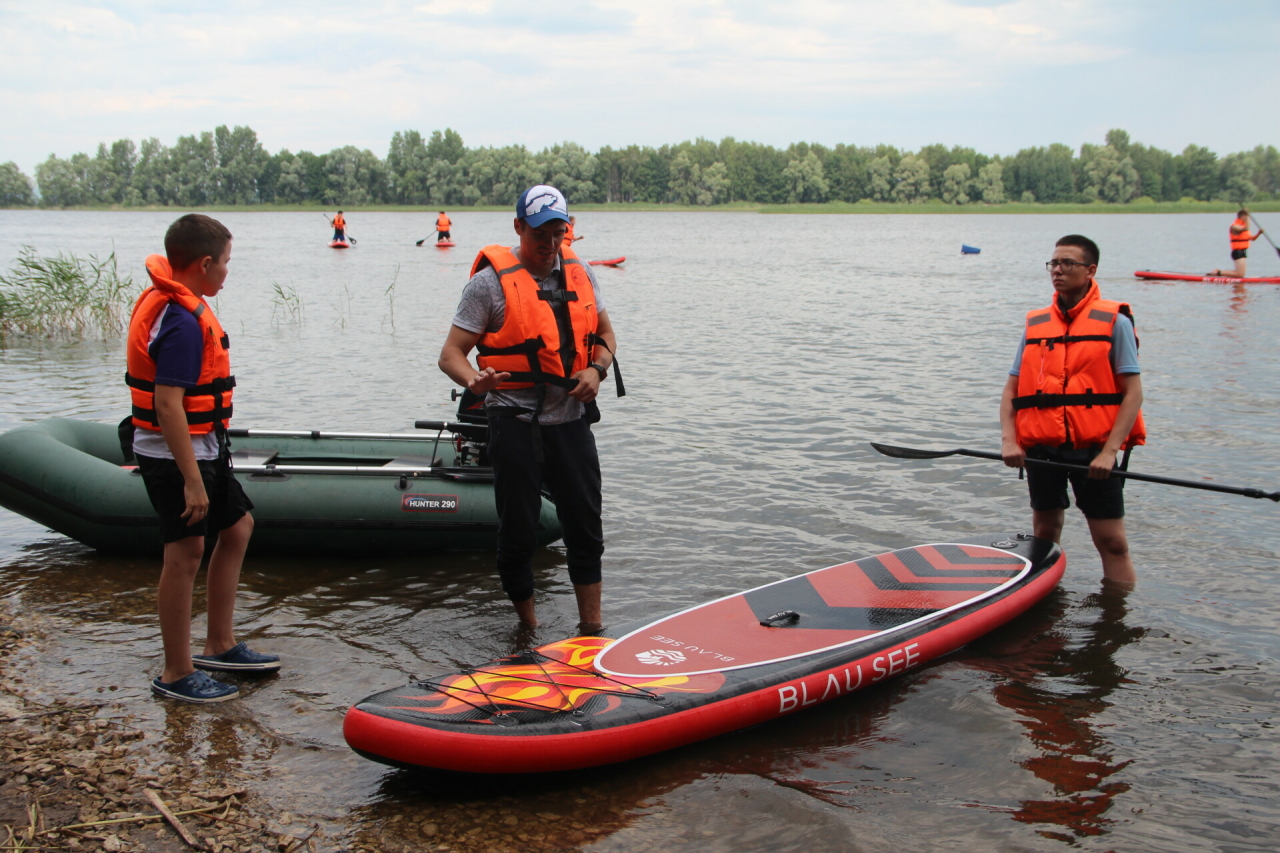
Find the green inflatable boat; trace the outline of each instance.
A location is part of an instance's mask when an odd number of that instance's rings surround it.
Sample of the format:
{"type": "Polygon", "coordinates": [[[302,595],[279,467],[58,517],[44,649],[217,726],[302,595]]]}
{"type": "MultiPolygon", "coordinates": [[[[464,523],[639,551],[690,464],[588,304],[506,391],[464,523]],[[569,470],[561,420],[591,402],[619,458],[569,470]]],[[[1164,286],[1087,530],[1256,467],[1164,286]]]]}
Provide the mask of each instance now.
{"type": "MultiPolygon", "coordinates": [[[[495,548],[497,525],[492,470],[478,464],[485,426],[419,420],[420,433],[397,434],[245,429],[231,429],[234,471],[254,505],[255,529],[250,548],[252,553],[416,553],[439,550],[481,550],[495,548]]],[[[136,468],[125,465],[115,425],[55,417],[19,427],[0,435],[0,505],[98,550],[116,554],[157,554],[160,550],[158,523],[136,468]]],[[[539,527],[541,545],[549,544],[562,536],[554,506],[544,497],[539,527]]]]}

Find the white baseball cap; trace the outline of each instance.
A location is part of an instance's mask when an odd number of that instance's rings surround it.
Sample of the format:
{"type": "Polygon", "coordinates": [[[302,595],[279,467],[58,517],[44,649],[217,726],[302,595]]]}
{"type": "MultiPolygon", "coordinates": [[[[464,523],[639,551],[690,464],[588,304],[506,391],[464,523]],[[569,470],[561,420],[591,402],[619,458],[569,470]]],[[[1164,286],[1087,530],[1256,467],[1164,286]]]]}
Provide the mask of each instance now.
{"type": "Polygon", "coordinates": [[[546,185],[537,185],[523,192],[516,203],[516,216],[532,227],[538,227],[548,221],[557,219],[568,222],[569,218],[566,199],[557,188],[546,185]]]}

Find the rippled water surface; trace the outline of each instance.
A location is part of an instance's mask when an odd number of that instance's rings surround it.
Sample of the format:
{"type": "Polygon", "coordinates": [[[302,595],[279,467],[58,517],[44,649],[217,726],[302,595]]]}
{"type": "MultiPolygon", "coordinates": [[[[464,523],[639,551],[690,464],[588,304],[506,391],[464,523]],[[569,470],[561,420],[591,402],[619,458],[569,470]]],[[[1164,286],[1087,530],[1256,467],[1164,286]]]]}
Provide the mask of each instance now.
{"type": "MultiPolygon", "coordinates": [[[[1279,508],[1272,502],[1134,482],[1126,492],[1140,587],[1126,596],[1101,590],[1098,558],[1074,509],[1063,540],[1070,562],[1062,587],[1022,619],[956,654],[870,691],[751,730],[613,770],[535,789],[445,796],[408,774],[358,759],[341,740],[341,717],[351,701],[405,680],[511,651],[514,621],[484,553],[344,560],[257,558],[246,563],[239,614],[241,635],[286,659],[279,678],[241,685],[247,696],[225,708],[179,708],[151,698],[146,681],[159,670],[154,561],[106,558],[0,509],[0,591],[60,627],[33,676],[74,696],[121,699],[173,750],[252,773],[266,799],[325,824],[333,838],[390,837],[410,847],[475,826],[477,843],[497,836],[525,849],[644,850],[1275,850],[1280,824],[1276,737],[1279,508]]],[[[1025,311],[1046,304],[1051,290],[1042,265],[1058,235],[1082,231],[1101,243],[1103,295],[1132,302],[1138,321],[1151,444],[1134,453],[1133,470],[1280,490],[1280,287],[1144,283],[1130,277],[1141,267],[1200,271],[1225,264],[1227,216],[789,216],[609,213],[580,216],[581,255],[629,258],[622,269],[596,268],[619,341],[628,397],[605,400],[597,432],[606,479],[606,616],[616,622],[646,617],[880,550],[1030,527],[1024,484],[1000,464],[961,458],[909,463],[876,455],[868,440],[934,448],[998,449],[997,404],[1025,311]],[[961,257],[961,242],[982,247],[982,255],[961,257]]],[[[332,252],[320,214],[235,212],[219,216],[237,236],[228,284],[216,307],[234,342],[237,426],[399,430],[454,410],[435,360],[476,249],[511,239],[509,214],[454,213],[456,249],[416,248],[435,215],[355,212],[348,217],[357,248],[332,252]]],[[[1,351],[0,430],[56,414],[115,422],[127,410],[121,341],[9,341],[1,351]]],[[[0,212],[0,261],[29,243],[40,252],[110,253],[140,282],[144,255],[159,249],[169,213],[0,212]]],[[[538,555],[542,641],[567,635],[576,620],[560,545],[538,555]]],[[[1261,241],[1250,259],[1253,274],[1278,274],[1280,259],[1261,241]]]]}

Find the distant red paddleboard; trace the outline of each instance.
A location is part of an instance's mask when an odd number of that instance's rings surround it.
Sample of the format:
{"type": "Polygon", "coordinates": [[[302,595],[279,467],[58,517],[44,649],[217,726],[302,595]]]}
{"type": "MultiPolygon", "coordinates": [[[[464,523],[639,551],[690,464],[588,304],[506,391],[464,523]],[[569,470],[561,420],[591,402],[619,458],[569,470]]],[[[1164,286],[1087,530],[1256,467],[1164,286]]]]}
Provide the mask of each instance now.
{"type": "Polygon", "coordinates": [[[626,256],[622,256],[617,258],[605,260],[590,260],[588,264],[593,265],[618,266],[626,260],[626,256]]]}
{"type": "Polygon", "coordinates": [[[1210,283],[1225,283],[1232,284],[1236,283],[1257,284],[1280,284],[1280,277],[1247,277],[1217,276],[1161,271],[1140,270],[1133,273],[1137,278],[1155,280],[1171,280],[1210,283]]]}
{"type": "Polygon", "coordinates": [[[453,247],[457,244],[455,242],[446,240],[447,241],[438,241],[434,244],[438,248],[446,248],[453,247]]]}
{"type": "Polygon", "coordinates": [[[349,248],[349,243],[345,241],[337,240],[333,240],[328,243],[329,248],[340,249],[345,249],[349,248]]]}

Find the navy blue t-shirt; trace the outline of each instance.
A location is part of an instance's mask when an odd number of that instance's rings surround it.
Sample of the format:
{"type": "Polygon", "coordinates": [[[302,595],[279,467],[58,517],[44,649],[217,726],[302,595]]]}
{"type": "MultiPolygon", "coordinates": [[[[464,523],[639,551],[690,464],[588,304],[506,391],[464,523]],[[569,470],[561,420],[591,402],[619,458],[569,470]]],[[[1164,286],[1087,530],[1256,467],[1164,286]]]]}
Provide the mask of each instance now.
{"type": "MultiPolygon", "coordinates": [[[[192,313],[172,301],[152,329],[152,339],[147,351],[156,364],[155,384],[188,388],[198,385],[202,365],[203,343],[201,326],[192,313]]],[[[174,458],[161,433],[138,428],[135,432],[134,443],[135,453],[157,458],[174,458]]],[[[212,433],[191,436],[196,459],[216,459],[218,455],[217,436],[212,433]]]]}

